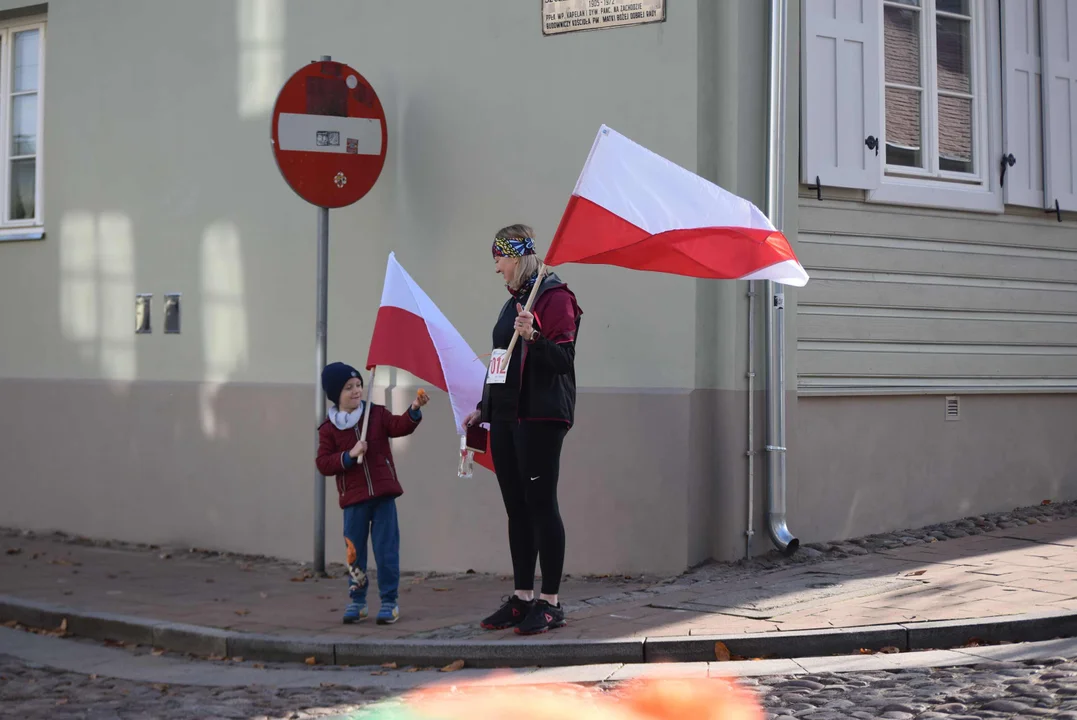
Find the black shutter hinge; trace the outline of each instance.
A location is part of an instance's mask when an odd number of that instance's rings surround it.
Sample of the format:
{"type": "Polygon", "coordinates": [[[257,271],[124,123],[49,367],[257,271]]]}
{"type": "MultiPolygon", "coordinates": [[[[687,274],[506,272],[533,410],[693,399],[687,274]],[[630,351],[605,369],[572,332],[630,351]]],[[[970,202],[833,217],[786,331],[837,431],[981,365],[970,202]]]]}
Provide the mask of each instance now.
{"type": "Polygon", "coordinates": [[[869,150],[874,150],[877,157],[879,153],[878,149],[880,144],[878,139],[874,135],[870,135],[865,139],[865,144],[869,150]]]}
{"type": "Polygon", "coordinates": [[[1053,208],[1049,208],[1045,209],[1045,214],[1056,214],[1057,219],[1060,224],[1062,222],[1062,218],[1059,200],[1057,198],[1053,208]]]}
{"type": "Polygon", "coordinates": [[[1016,163],[1016,157],[1011,153],[1002,156],[1000,165],[1001,169],[1000,176],[1000,187],[1004,187],[1004,179],[1008,167],[1013,167],[1016,163]]]}

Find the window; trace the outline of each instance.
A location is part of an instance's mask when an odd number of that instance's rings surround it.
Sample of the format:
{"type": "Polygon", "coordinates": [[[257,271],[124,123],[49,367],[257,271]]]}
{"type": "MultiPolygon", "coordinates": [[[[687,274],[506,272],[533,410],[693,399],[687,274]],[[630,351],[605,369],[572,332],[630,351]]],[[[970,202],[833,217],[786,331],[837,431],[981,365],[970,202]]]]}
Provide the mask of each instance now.
{"type": "Polygon", "coordinates": [[[43,97],[45,22],[29,23],[25,22],[0,28],[0,141],[0,201],[0,240],[40,238],[42,225],[42,101],[43,97]]]}
{"type": "Polygon", "coordinates": [[[884,5],[884,78],[885,167],[888,175],[931,178],[961,182],[983,183],[982,112],[984,104],[978,88],[983,84],[974,74],[984,64],[978,61],[979,33],[975,31],[971,0],[888,0],[884,5]]]}
{"type": "Polygon", "coordinates": [[[867,201],[999,213],[1008,205],[1045,208],[1058,213],[1077,210],[1077,117],[1072,100],[1077,97],[1077,0],[802,0],[801,87],[801,179],[805,184],[865,190],[867,201]]]}

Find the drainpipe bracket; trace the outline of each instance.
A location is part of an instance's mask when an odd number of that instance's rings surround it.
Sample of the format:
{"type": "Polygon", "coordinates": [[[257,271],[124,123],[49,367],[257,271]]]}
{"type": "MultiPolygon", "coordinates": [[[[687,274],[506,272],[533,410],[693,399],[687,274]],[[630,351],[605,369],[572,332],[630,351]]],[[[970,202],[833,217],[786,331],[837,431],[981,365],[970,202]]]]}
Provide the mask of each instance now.
{"type": "Polygon", "coordinates": [[[788,450],[784,447],[771,445],[766,445],[765,448],[768,452],[785,452],[788,450]]]}

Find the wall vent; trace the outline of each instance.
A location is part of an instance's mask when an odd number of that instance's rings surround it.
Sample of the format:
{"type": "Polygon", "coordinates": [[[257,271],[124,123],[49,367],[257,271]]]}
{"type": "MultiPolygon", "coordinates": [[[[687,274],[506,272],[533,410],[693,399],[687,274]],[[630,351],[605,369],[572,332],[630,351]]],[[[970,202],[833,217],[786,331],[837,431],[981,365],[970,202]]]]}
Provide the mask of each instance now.
{"type": "Polygon", "coordinates": [[[960,420],[960,409],[959,398],[956,396],[947,396],[945,399],[945,421],[956,421],[960,420]]]}

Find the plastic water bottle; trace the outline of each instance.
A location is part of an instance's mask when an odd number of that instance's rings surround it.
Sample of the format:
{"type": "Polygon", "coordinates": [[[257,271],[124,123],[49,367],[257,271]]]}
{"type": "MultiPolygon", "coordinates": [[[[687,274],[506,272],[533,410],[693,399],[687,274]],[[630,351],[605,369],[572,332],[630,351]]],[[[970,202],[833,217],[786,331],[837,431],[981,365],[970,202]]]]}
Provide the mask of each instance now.
{"type": "Polygon", "coordinates": [[[458,470],[458,477],[463,478],[469,478],[473,477],[474,452],[467,448],[466,441],[466,436],[460,435],[460,458],[458,470]]]}

